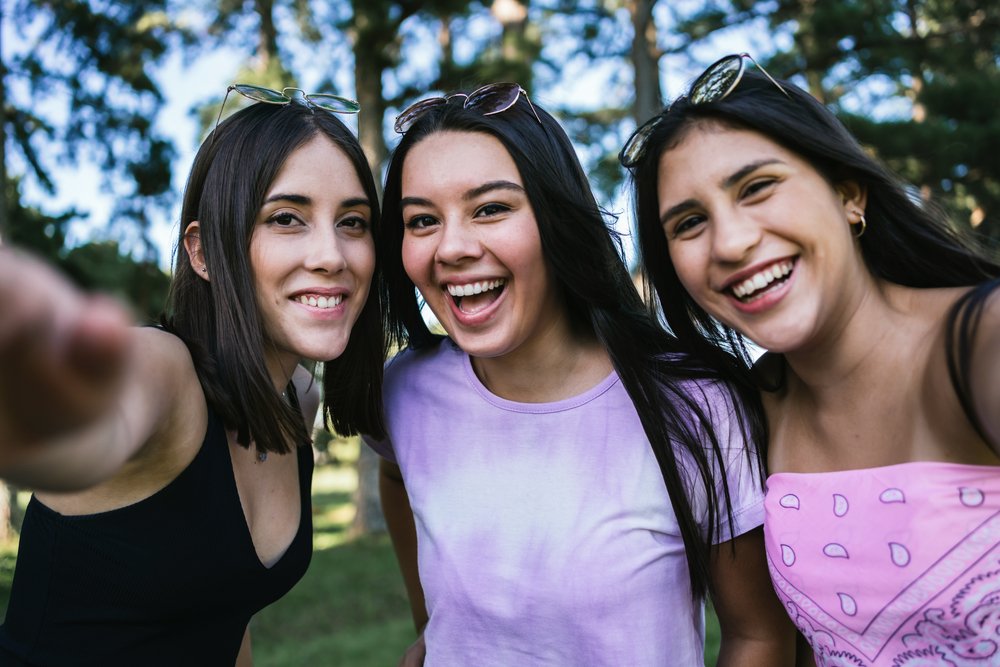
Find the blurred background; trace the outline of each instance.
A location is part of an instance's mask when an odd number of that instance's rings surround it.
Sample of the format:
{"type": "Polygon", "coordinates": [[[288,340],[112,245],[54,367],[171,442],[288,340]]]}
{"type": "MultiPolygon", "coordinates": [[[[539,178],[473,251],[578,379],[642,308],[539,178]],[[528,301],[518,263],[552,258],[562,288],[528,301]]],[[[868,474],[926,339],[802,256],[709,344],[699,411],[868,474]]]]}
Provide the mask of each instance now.
{"type": "MultiPolygon", "coordinates": [[[[951,212],[955,225],[970,226],[996,245],[1000,240],[1000,3],[975,0],[778,0],[693,1],[681,0],[495,0],[418,2],[374,0],[0,0],[0,238],[48,257],[83,286],[115,293],[133,305],[139,319],[154,319],[164,302],[184,180],[198,144],[215,122],[227,85],[236,82],[341,94],[361,101],[361,115],[345,119],[357,132],[378,174],[397,139],[390,128],[397,112],[417,98],[495,81],[516,81],[564,123],[602,201],[625,234],[632,228],[616,151],[635,126],[660,110],[711,62],[728,53],[748,51],[775,76],[791,80],[833,108],[870,150],[910,181],[914,198],[935,200],[951,212]]],[[[254,651],[259,665],[388,665],[413,638],[408,611],[371,483],[375,459],[356,442],[317,432],[316,555],[308,576],[290,595],[254,620],[254,651]]],[[[0,488],[0,604],[9,587],[24,491],[0,488]]],[[[231,95],[225,110],[230,113],[246,100],[231,95]]]]}

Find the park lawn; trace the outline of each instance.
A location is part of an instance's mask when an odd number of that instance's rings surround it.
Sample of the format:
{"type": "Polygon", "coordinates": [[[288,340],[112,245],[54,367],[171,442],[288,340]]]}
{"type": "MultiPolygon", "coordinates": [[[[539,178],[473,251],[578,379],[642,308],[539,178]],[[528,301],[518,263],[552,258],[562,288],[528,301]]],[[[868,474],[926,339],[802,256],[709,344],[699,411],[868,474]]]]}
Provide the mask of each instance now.
{"type": "MultiPolygon", "coordinates": [[[[356,443],[341,443],[335,455],[340,464],[317,466],[313,486],[314,552],[309,570],[301,581],[279,601],[259,613],[251,623],[254,663],[258,667],[392,667],[415,637],[404,588],[389,540],[385,535],[353,538],[346,533],[354,514],[351,497],[356,481],[352,464],[356,454],[356,443]]],[[[0,610],[6,610],[16,555],[16,544],[0,545],[0,610]]],[[[714,665],[718,642],[718,624],[710,609],[707,615],[706,665],[714,665]]]]}

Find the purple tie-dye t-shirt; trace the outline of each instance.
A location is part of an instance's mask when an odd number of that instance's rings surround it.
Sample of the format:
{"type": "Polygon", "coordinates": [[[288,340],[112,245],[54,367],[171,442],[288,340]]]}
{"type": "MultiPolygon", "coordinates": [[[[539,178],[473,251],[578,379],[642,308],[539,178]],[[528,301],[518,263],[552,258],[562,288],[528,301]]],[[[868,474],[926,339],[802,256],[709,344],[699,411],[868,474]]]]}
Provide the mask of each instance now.
{"type": "MultiPolygon", "coordinates": [[[[629,397],[615,373],[579,396],[552,403],[517,403],[494,396],[476,378],[468,356],[447,339],[432,350],[399,354],[386,368],[385,401],[389,438],[368,444],[401,468],[416,523],[419,569],[430,619],[425,631],[427,667],[551,665],[626,666],[703,665],[703,608],[693,606],[681,534],[656,462],[629,397]]],[[[735,423],[730,433],[731,407],[709,383],[692,386],[712,412],[721,444],[726,447],[735,526],[721,535],[721,542],[763,524],[762,490],[735,423]]],[[[696,492],[692,503],[697,519],[705,515],[705,501],[696,492]]]]}

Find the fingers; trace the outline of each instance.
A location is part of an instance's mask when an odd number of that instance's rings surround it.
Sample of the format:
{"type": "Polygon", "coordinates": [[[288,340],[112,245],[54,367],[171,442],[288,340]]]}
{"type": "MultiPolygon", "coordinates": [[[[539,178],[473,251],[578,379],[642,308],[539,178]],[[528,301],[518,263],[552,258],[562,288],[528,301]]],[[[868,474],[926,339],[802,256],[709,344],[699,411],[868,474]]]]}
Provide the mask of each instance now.
{"type": "Polygon", "coordinates": [[[97,419],[113,407],[128,358],[130,322],[125,309],[108,297],[85,295],[40,260],[6,248],[0,248],[0,366],[0,442],[4,447],[31,444],[59,435],[97,419]]]}

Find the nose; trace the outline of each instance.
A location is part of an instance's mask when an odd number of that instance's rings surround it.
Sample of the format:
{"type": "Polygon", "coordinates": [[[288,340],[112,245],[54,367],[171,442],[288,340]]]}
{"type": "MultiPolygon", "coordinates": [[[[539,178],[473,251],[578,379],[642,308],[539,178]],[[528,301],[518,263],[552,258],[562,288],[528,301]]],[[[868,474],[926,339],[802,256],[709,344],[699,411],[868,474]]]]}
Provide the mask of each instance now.
{"type": "Polygon", "coordinates": [[[444,221],[435,255],[437,261],[446,264],[457,264],[469,259],[473,259],[481,255],[482,247],[474,224],[457,219],[444,221]]]}
{"type": "Polygon", "coordinates": [[[747,217],[732,213],[728,213],[717,217],[713,226],[712,247],[712,255],[714,260],[721,263],[738,263],[747,257],[751,250],[757,246],[761,239],[762,233],[761,229],[757,222],[747,217]]]}
{"type": "Polygon", "coordinates": [[[309,271],[322,273],[335,274],[347,268],[347,261],[340,245],[341,242],[336,233],[336,225],[323,226],[326,231],[318,237],[307,239],[306,245],[305,266],[309,271]]]}

